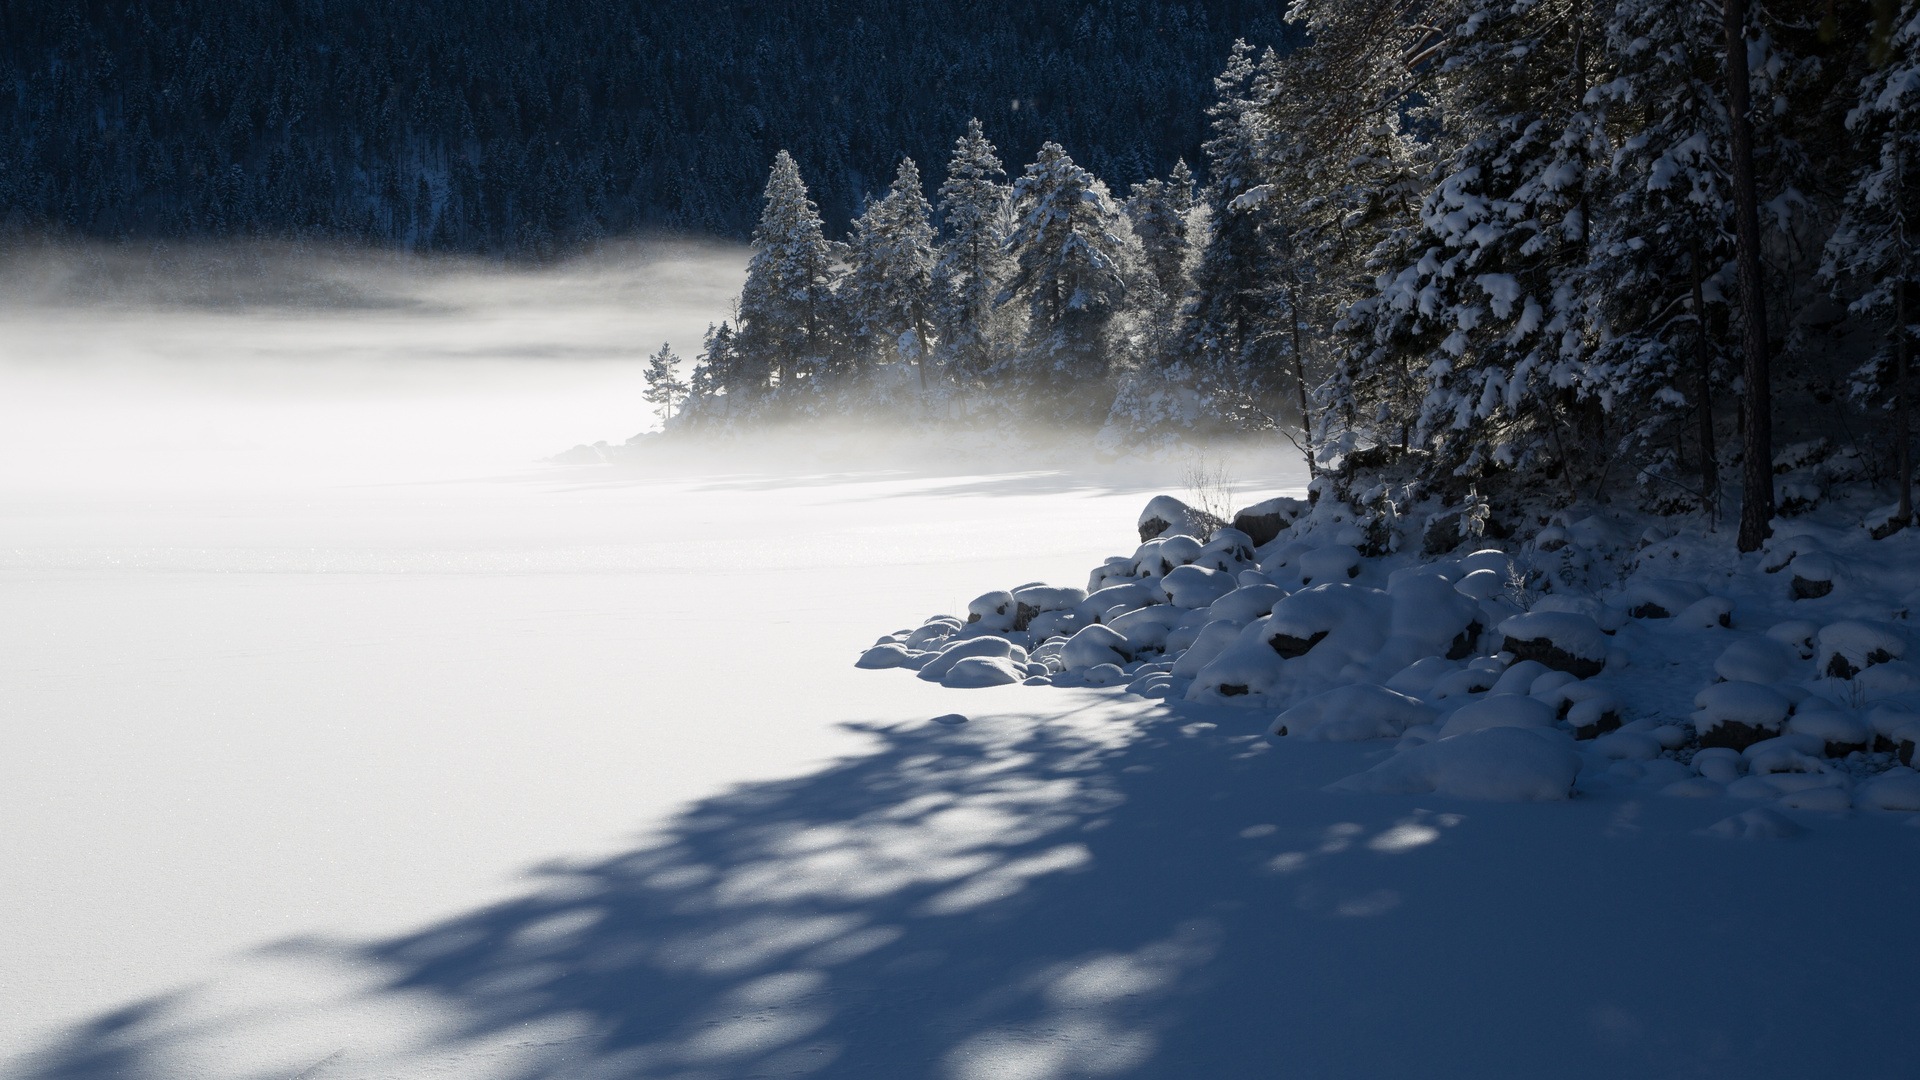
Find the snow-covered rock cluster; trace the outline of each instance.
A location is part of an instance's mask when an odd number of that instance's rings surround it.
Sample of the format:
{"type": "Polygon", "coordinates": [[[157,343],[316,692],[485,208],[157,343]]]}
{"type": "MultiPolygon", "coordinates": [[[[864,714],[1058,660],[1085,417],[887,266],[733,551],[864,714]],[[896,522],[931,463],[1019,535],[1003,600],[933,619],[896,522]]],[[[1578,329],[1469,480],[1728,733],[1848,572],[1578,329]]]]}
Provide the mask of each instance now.
{"type": "Polygon", "coordinates": [[[1441,557],[1401,554],[1370,517],[1334,500],[1274,499],[1239,512],[1230,526],[1162,495],[1139,515],[1140,547],[1093,570],[1084,589],[1032,583],[973,600],[965,618],[942,616],[883,638],[859,658],[862,668],[906,667],[946,686],[1112,686],[1140,696],[1269,710],[1271,737],[1302,741],[1395,740],[1394,755],[1335,786],[1358,791],[1534,801],[1624,785],[1681,797],[1749,799],[1801,810],[1920,810],[1920,774],[1910,767],[1920,732],[1920,671],[1905,661],[1908,596],[1920,604],[1920,548],[1907,539],[1873,540],[1865,532],[1786,522],[1764,551],[1741,560],[1727,544],[1648,528],[1638,536],[1602,516],[1546,522],[1529,541],[1501,548],[1465,543],[1441,557]]]}

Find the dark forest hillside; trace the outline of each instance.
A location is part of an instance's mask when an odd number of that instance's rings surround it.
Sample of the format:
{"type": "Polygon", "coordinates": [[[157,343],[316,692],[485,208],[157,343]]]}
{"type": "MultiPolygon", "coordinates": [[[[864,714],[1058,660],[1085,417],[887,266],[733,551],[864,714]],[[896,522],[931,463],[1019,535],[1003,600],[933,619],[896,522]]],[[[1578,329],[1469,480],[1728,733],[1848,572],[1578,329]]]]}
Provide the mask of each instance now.
{"type": "Polygon", "coordinates": [[[1120,185],[1165,173],[1178,157],[1198,160],[1214,75],[1234,38],[1280,43],[1280,5],[1239,0],[992,0],[958,5],[912,0],[737,0],[692,4],[543,0],[480,4],[441,0],[275,0],[271,2],[6,0],[0,3],[0,221],[13,236],[49,230],[101,238],[263,236],[344,238],[435,249],[543,254],[593,237],[653,226],[744,236],[753,223],[767,168],[777,149],[788,148],[806,172],[830,228],[837,231],[890,176],[901,154],[936,162],[976,114],[1015,160],[1025,160],[1046,140],[1061,142],[1097,173],[1120,185]]]}

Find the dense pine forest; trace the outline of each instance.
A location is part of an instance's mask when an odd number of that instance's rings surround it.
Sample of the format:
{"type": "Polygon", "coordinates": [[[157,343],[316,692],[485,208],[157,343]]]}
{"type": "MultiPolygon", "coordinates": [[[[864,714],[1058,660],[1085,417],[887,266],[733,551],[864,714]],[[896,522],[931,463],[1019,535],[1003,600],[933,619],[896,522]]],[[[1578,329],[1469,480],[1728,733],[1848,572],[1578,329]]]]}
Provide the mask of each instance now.
{"type": "Polygon", "coordinates": [[[0,225],[13,244],[51,232],[110,240],[233,237],[346,240],[421,249],[546,257],[605,236],[656,227],[745,237],[774,151],[787,148],[805,169],[830,227],[841,229],[904,154],[929,160],[971,116],[990,117],[1002,143],[1028,154],[1048,139],[1071,145],[1101,174],[1126,183],[1160,173],[1198,148],[1211,70],[1236,37],[1280,45],[1288,35],[1275,5],[1244,0],[990,0],[962,5],[884,0],[732,0],[694,5],[553,0],[495,4],[345,0],[8,0],[0,5],[0,225]]]}
{"type": "Polygon", "coordinates": [[[886,413],[925,421],[1087,427],[1113,449],[1175,444],[1226,431],[1277,430],[1378,515],[1419,496],[1528,495],[1564,505],[1625,495],[1658,513],[1713,512],[1732,501],[1723,473],[1740,473],[1743,547],[1756,545],[1776,507],[1789,514],[1864,480],[1890,499],[1877,531],[1910,518],[1907,363],[1915,243],[1906,230],[1920,79],[1920,5],[1826,1],[1707,5],[1694,0],[1294,0],[1286,17],[1306,43],[1286,51],[1237,42],[1216,78],[1201,158],[1144,181],[1102,172],[1101,159],[1054,140],[1004,166],[993,139],[1011,134],[1000,113],[974,122],[939,160],[908,159],[838,243],[815,206],[799,156],[774,163],[738,318],[712,331],[688,386],[657,391],[683,427],[735,427],[771,416],[886,413]]]}

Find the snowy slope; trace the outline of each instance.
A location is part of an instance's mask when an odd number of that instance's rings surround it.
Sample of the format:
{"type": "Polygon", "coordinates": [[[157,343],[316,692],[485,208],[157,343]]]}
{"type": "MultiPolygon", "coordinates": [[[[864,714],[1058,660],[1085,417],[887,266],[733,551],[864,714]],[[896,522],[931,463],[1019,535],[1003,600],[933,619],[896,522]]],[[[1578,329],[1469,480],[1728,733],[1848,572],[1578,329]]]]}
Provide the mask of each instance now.
{"type": "MultiPolygon", "coordinates": [[[[1275,710],[1128,694],[1123,687],[947,689],[904,672],[852,668],[877,631],[1031,579],[1070,583],[1119,545],[1166,476],[1004,469],[880,475],[865,471],[649,476],[598,468],[477,476],[533,436],[474,436],[384,485],[373,446],[348,467],[307,456],[298,482],[263,482],[257,461],[168,483],[168,450],[143,463],[139,483],[73,465],[56,485],[9,449],[0,566],[9,617],[0,624],[0,859],[0,1074],[12,1077],[1162,1077],[1911,1076],[1903,1032],[1920,1003],[1904,928],[1920,889],[1911,867],[1920,833],[1887,814],[1800,818],[1808,833],[1785,843],[1735,843],[1699,833],[1738,806],[1622,786],[1544,805],[1322,790],[1385,759],[1394,743],[1267,739],[1275,710]]],[[[351,424],[377,442],[389,397],[316,406],[310,394],[185,394],[209,431],[245,416],[266,431],[351,424]]],[[[69,384],[40,371],[33,407],[47,429],[110,421],[129,444],[167,429],[165,417],[98,416],[99,373],[69,384]]],[[[516,368],[493,382],[490,416],[550,376],[516,368]]],[[[1298,495],[1298,478],[1243,474],[1248,487],[1298,495]]]]}

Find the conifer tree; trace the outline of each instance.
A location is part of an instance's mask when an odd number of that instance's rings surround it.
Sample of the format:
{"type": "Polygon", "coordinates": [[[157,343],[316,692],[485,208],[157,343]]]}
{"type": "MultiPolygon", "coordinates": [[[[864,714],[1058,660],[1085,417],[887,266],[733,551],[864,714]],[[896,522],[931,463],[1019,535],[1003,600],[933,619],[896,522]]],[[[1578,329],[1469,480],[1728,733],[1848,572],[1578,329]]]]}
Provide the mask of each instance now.
{"type": "Polygon", "coordinates": [[[930,208],[922,191],[919,170],[911,158],[903,158],[888,194],[875,202],[854,222],[847,245],[848,270],[840,288],[840,301],[847,323],[847,339],[858,371],[871,361],[885,362],[893,354],[905,355],[915,362],[921,390],[927,389],[923,360],[931,345],[934,252],[930,208]]]}
{"type": "Polygon", "coordinates": [[[676,408],[688,390],[687,384],[679,379],[677,373],[679,358],[673,353],[670,344],[663,344],[660,350],[650,356],[645,375],[648,387],[643,399],[656,406],[656,413],[664,423],[670,421],[676,408]]]}
{"type": "Polygon", "coordinates": [[[834,248],[824,237],[821,219],[792,157],[782,149],[771,168],[760,222],[754,233],[752,255],[739,303],[738,350],[770,366],[781,394],[792,394],[803,380],[825,369],[833,354],[833,328],[836,320],[834,248]]]}
{"type": "Polygon", "coordinates": [[[966,134],[957,139],[945,180],[938,193],[944,237],[933,274],[933,299],[938,337],[938,357],[949,373],[962,383],[983,379],[989,367],[989,341],[993,302],[999,291],[1004,259],[1003,213],[1011,193],[1002,164],[977,118],[970,120],[966,134]]]}
{"type": "Polygon", "coordinates": [[[1846,116],[1846,127],[1864,157],[1844,195],[1845,214],[1828,244],[1821,276],[1834,283],[1844,282],[1859,291],[1850,308],[1885,327],[1884,343],[1854,375],[1854,394],[1871,401],[1889,395],[1893,421],[1894,477],[1898,501],[1889,525],[1898,530],[1913,522],[1910,376],[1915,299],[1920,293],[1920,223],[1906,212],[1920,194],[1920,83],[1920,4],[1903,3],[1889,33],[1874,45],[1879,66],[1860,80],[1855,107],[1846,116]]]}
{"type": "Polygon", "coordinates": [[[1006,242],[1016,261],[1016,272],[995,302],[1024,299],[1030,315],[1019,384],[1031,393],[1030,405],[1051,415],[1091,420],[1105,413],[1110,398],[1103,385],[1113,359],[1106,333],[1127,293],[1125,219],[1104,184],[1074,162],[1057,143],[1047,142],[1013,188],[1017,224],[1006,242]]]}
{"type": "Polygon", "coordinates": [[[1733,257],[1727,158],[1729,134],[1724,96],[1724,44],[1717,12],[1686,0],[1617,0],[1605,34],[1612,75],[1589,93],[1605,110],[1618,148],[1596,198],[1590,259],[1594,278],[1604,284],[1598,305],[1607,333],[1595,350],[1590,381],[1605,385],[1618,410],[1638,420],[1640,434],[1650,437],[1662,420],[1672,420],[1676,439],[1689,410],[1696,449],[1697,496],[1709,509],[1718,501],[1718,452],[1713,420],[1716,374],[1727,358],[1724,336],[1709,325],[1724,326],[1728,315],[1720,273],[1733,257]]]}
{"type": "Polygon", "coordinates": [[[1135,235],[1140,239],[1148,266],[1163,298],[1174,303],[1185,296],[1189,283],[1186,267],[1190,247],[1186,214],[1191,206],[1191,191],[1176,177],[1169,181],[1151,179],[1135,185],[1128,198],[1126,208],[1135,235]]]}
{"type": "Polygon", "coordinates": [[[1425,372],[1414,436],[1439,453],[1441,466],[1461,476],[1540,463],[1547,452],[1563,471],[1574,464],[1575,407],[1590,418],[1609,404],[1602,391],[1582,381],[1593,338],[1592,282],[1585,274],[1591,189],[1607,151],[1598,118],[1586,105],[1596,34],[1582,0],[1552,0],[1514,5],[1478,0],[1461,5],[1443,22],[1438,67],[1424,90],[1431,104],[1436,157],[1420,208],[1420,225],[1409,250],[1378,276],[1375,301],[1362,309],[1378,354],[1399,354],[1425,372]]]}

